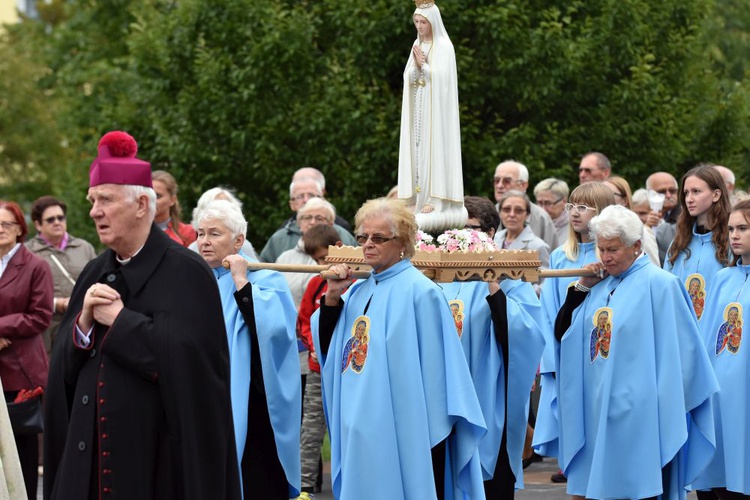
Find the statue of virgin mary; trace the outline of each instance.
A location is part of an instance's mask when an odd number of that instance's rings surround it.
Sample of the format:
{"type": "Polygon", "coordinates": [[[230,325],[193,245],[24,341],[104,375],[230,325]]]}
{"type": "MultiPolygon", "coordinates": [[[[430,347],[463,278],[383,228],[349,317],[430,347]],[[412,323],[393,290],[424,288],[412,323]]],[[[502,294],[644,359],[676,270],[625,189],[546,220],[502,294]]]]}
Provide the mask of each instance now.
{"type": "Polygon", "coordinates": [[[404,74],[400,137],[398,191],[398,197],[413,205],[420,229],[429,232],[464,226],[467,216],[463,204],[463,188],[456,60],[454,49],[443,24],[439,9],[433,1],[417,0],[413,19],[418,35],[413,45],[404,74]]]}

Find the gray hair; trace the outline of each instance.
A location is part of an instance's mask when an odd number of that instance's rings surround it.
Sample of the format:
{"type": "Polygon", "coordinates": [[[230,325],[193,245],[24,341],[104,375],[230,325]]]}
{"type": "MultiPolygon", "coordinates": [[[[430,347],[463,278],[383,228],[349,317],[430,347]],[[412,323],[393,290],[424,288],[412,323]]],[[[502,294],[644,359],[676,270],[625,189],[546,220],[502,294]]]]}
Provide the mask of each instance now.
{"type": "Polygon", "coordinates": [[[322,198],[313,198],[308,200],[306,204],[298,210],[297,215],[297,221],[306,213],[314,209],[322,209],[328,212],[330,222],[333,223],[336,216],[336,212],[334,207],[331,203],[326,200],[322,198]]]}
{"type": "Polygon", "coordinates": [[[205,191],[200,197],[192,213],[192,224],[197,230],[197,224],[201,217],[201,211],[205,209],[208,205],[220,196],[224,196],[229,202],[237,205],[240,210],[242,209],[242,204],[232,191],[226,188],[220,187],[215,187],[205,191]]]}
{"type": "Polygon", "coordinates": [[[245,237],[247,229],[247,222],[242,213],[238,205],[227,200],[213,200],[199,213],[199,218],[192,222],[197,227],[205,220],[217,220],[221,222],[228,228],[231,233],[233,238],[241,234],[245,237]]]}
{"type": "Polygon", "coordinates": [[[591,219],[589,226],[592,234],[597,241],[599,238],[608,239],[620,238],[624,245],[631,248],[636,242],[641,241],[643,236],[644,226],[637,214],[623,206],[619,205],[610,205],[602,210],[600,214],[591,219]]]}
{"type": "Polygon", "coordinates": [[[546,178],[538,183],[534,188],[533,193],[535,196],[544,191],[550,191],[559,197],[567,199],[570,191],[567,183],[561,179],[555,178],[546,178]]]}
{"type": "Polygon", "coordinates": [[[311,181],[315,183],[318,192],[318,196],[323,196],[323,185],[319,180],[312,177],[301,177],[292,181],[289,187],[289,192],[290,200],[293,194],[294,187],[298,184],[303,182],[307,182],[311,181]]]}
{"type": "Polygon", "coordinates": [[[312,178],[319,182],[323,191],[325,190],[326,180],[325,182],[325,177],[321,171],[316,168],[312,167],[303,167],[295,171],[291,180],[307,178],[312,178]]]}
{"type": "Polygon", "coordinates": [[[527,216],[531,211],[531,203],[530,199],[526,193],[522,191],[516,190],[510,190],[503,193],[503,194],[498,201],[498,209],[501,210],[505,201],[510,198],[521,198],[525,203],[527,216]]]}
{"type": "Polygon", "coordinates": [[[521,163],[514,160],[507,160],[497,165],[496,169],[502,166],[511,166],[515,167],[518,171],[518,180],[524,182],[528,182],[529,176],[528,170],[526,166],[521,163]]]}
{"type": "Polygon", "coordinates": [[[633,205],[649,204],[648,192],[645,188],[640,188],[633,193],[632,197],[632,201],[633,205]]]}
{"type": "Polygon", "coordinates": [[[156,193],[153,188],[139,185],[122,185],[124,195],[134,202],[138,200],[141,196],[147,196],[149,201],[149,209],[148,211],[150,222],[153,222],[156,210],[156,193]]]}

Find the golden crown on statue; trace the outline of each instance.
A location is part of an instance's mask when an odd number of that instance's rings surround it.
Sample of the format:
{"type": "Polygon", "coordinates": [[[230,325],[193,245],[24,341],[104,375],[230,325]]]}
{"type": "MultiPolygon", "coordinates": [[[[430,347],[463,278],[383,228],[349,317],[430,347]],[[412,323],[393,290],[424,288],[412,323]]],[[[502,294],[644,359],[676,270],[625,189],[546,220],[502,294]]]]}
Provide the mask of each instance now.
{"type": "Polygon", "coordinates": [[[425,9],[431,7],[435,5],[435,2],[432,0],[414,0],[414,3],[418,9],[425,9]]]}

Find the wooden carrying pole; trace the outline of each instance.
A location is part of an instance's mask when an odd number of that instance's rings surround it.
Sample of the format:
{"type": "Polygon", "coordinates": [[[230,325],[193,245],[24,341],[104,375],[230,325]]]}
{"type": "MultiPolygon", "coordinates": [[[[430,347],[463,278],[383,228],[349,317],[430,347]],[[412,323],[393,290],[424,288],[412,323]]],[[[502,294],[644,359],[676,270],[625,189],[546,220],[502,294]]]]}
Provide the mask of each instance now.
{"type": "MultiPolygon", "coordinates": [[[[412,258],[412,264],[419,269],[429,278],[438,282],[467,281],[494,281],[501,278],[520,279],[530,282],[537,282],[544,278],[587,276],[594,276],[593,272],[587,269],[564,269],[558,270],[540,269],[541,263],[538,257],[538,252],[530,250],[501,250],[493,252],[428,252],[418,251],[412,258]]],[[[353,268],[352,278],[365,279],[370,276],[370,267],[365,265],[361,247],[341,247],[331,246],[326,261],[332,264],[345,263],[353,268]]],[[[325,279],[336,278],[335,274],[328,271],[329,265],[303,265],[250,262],[247,268],[253,270],[265,269],[283,272],[308,273],[318,274],[325,279]]]]}

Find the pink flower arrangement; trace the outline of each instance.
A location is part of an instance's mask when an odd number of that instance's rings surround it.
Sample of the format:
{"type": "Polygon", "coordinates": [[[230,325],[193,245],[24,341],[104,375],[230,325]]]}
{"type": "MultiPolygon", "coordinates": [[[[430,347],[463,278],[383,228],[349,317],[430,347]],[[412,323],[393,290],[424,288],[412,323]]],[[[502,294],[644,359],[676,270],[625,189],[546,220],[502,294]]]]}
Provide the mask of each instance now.
{"type": "Polygon", "coordinates": [[[497,251],[498,248],[490,237],[486,233],[470,229],[453,229],[446,231],[437,238],[439,244],[437,249],[447,252],[458,252],[456,251],[470,252],[497,251]]]}
{"type": "Polygon", "coordinates": [[[418,229],[416,240],[416,250],[421,251],[433,252],[437,250],[437,248],[434,243],[434,238],[430,235],[418,229]]]}

